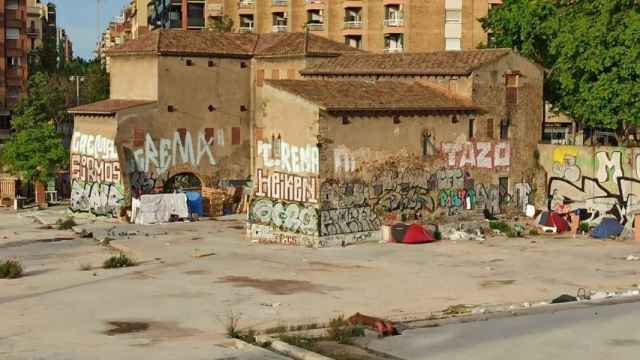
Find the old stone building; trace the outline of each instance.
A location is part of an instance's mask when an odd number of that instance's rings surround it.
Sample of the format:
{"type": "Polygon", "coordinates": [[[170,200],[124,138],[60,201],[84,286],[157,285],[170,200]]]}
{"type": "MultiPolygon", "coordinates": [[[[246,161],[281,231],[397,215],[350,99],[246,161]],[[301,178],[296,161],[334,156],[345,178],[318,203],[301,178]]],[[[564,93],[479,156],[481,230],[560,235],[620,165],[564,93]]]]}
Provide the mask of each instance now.
{"type": "Polygon", "coordinates": [[[254,84],[262,81],[268,68],[267,78],[279,76],[275,66],[281,69],[283,77],[294,77],[301,69],[314,62],[358,50],[317,36],[295,33],[257,35],[208,32],[185,32],[174,30],[160,30],[145,34],[110,51],[111,63],[111,99],[70,109],[74,115],[75,129],[71,149],[72,209],[116,216],[129,205],[132,196],[171,190],[177,179],[187,175],[196,180],[188,185],[200,188],[242,187],[251,176],[252,125],[259,95],[254,84]]]}
{"type": "Polygon", "coordinates": [[[380,238],[380,225],[418,221],[427,222],[454,219],[473,211],[498,213],[507,207],[523,208],[529,203],[536,169],[535,150],[541,135],[543,112],[543,69],[510,50],[498,49],[469,51],[379,55],[371,54],[345,55],[307,66],[300,80],[269,80],[263,88],[263,115],[257,122],[255,160],[254,195],[249,212],[249,235],[263,242],[269,242],[321,246],[380,238]]]}

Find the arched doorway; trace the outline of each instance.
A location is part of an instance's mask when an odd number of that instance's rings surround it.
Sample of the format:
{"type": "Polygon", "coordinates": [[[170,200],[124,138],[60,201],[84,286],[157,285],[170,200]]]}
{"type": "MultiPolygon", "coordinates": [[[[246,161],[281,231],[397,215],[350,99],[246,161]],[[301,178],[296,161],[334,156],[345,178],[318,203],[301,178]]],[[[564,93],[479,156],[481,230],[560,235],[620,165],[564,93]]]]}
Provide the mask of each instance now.
{"type": "Polygon", "coordinates": [[[191,173],[180,173],[175,175],[170,178],[164,183],[163,190],[164,193],[182,192],[192,191],[193,192],[202,192],[202,182],[195,174],[191,173]]]}

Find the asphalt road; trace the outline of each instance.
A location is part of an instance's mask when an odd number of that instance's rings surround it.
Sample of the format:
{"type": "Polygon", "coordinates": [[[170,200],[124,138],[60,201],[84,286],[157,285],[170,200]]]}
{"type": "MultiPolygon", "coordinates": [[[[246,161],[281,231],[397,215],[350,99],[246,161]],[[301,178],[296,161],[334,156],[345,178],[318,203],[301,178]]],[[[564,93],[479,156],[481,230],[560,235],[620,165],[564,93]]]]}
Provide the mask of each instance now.
{"type": "Polygon", "coordinates": [[[405,331],[403,335],[381,340],[372,340],[366,345],[375,350],[407,360],[427,359],[432,360],[443,359],[452,360],[459,359],[490,360],[508,359],[531,360],[537,359],[552,360],[568,360],[572,359],[585,360],[605,359],[610,360],[638,359],[640,355],[640,302],[616,305],[598,306],[582,309],[553,312],[536,315],[523,316],[432,328],[405,331]]]}

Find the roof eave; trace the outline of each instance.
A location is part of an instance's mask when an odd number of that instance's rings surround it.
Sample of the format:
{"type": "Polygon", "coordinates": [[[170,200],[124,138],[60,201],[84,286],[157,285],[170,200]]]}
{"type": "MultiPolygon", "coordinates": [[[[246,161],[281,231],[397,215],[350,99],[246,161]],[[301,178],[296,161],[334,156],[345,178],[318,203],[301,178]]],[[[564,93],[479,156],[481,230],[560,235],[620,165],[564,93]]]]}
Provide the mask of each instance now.
{"type": "Polygon", "coordinates": [[[382,75],[391,76],[468,76],[472,74],[472,71],[458,72],[448,72],[404,71],[361,71],[357,70],[351,71],[347,70],[339,71],[325,71],[303,70],[299,72],[303,75],[347,75],[370,76],[384,76],[382,75]]]}

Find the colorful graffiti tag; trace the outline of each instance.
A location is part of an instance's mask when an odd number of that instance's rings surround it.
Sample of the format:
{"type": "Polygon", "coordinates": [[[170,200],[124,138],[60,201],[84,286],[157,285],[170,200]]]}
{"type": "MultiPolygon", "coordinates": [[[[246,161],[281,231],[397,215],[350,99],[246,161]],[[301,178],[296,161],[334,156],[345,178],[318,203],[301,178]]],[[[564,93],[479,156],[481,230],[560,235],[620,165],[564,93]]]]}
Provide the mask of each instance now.
{"type": "Polygon", "coordinates": [[[253,201],[250,206],[249,213],[249,222],[257,224],[268,225],[280,230],[307,235],[318,235],[318,213],[315,207],[298,203],[291,203],[265,198],[261,198],[253,201]]]}

